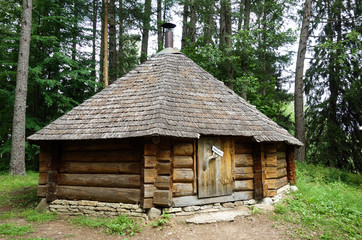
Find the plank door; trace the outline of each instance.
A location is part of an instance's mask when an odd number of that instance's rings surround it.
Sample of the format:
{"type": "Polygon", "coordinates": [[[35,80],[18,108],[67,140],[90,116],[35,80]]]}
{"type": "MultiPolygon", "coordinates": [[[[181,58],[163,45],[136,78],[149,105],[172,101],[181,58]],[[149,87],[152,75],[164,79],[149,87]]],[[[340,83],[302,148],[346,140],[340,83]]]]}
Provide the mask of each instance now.
{"type": "Polygon", "coordinates": [[[202,198],[220,196],[232,194],[232,141],[230,137],[201,137],[198,141],[198,197],[202,198]],[[212,148],[213,146],[219,149],[224,152],[222,157],[212,152],[212,148]]]}

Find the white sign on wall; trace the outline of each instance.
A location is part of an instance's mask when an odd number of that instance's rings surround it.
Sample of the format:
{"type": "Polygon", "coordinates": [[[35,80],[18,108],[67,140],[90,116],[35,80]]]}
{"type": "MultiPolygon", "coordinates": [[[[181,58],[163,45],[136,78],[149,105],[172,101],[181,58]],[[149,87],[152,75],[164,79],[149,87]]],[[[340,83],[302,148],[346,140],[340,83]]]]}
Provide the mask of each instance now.
{"type": "Polygon", "coordinates": [[[212,151],[221,157],[223,157],[224,152],[217,148],[218,147],[212,146],[212,151]]]}

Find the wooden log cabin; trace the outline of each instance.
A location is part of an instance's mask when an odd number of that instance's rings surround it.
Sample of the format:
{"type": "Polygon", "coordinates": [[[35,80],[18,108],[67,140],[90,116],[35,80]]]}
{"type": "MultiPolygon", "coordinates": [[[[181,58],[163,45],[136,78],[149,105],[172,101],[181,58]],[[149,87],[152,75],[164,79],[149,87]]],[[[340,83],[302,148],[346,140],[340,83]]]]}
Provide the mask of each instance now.
{"type": "Polygon", "coordinates": [[[295,184],[296,180],[293,148],[302,144],[285,130],[272,121],[250,104],[183,54],[172,48],[166,48],[103,90],[27,139],[40,146],[40,160],[38,196],[51,201],[56,199],[83,200],[93,200],[106,202],[137,203],[143,208],[198,205],[264,198],[276,195],[278,190],[289,183],[295,184]]]}

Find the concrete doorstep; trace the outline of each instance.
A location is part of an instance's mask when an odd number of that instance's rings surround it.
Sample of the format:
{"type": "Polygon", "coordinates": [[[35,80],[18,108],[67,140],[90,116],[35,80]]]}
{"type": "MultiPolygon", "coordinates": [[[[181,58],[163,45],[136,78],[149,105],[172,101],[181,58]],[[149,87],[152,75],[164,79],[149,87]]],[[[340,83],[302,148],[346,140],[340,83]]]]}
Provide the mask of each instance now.
{"type": "Polygon", "coordinates": [[[235,208],[235,209],[222,211],[206,213],[202,213],[195,215],[192,217],[188,219],[186,219],[186,223],[200,224],[217,223],[215,222],[234,221],[235,217],[242,216],[249,216],[251,215],[251,211],[248,207],[244,206],[242,206],[235,208]]]}

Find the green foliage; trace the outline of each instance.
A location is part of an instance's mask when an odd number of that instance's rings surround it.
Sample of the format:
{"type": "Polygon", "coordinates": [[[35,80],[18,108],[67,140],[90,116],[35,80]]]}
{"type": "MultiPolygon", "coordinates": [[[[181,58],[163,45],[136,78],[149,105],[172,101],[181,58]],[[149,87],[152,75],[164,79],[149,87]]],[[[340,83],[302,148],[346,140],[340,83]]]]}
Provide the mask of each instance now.
{"type": "Polygon", "coordinates": [[[327,239],[359,239],[362,234],[361,228],[362,220],[361,222],[362,207],[361,202],[362,196],[362,192],[360,187],[362,183],[362,177],[358,174],[353,174],[333,168],[328,168],[321,166],[317,166],[310,164],[303,164],[297,163],[297,183],[299,190],[292,194],[293,198],[287,198],[282,202],[277,204],[275,210],[279,219],[299,224],[297,232],[301,238],[306,239],[316,238],[327,239]]]}
{"type": "Polygon", "coordinates": [[[362,90],[361,70],[362,46],[362,38],[360,24],[352,20],[358,16],[360,9],[354,0],[345,6],[345,1],[339,0],[328,1],[320,0],[317,1],[314,15],[318,16],[312,29],[320,35],[316,40],[314,51],[315,58],[311,60],[310,67],[307,72],[305,82],[305,90],[308,108],[306,112],[307,128],[307,161],[314,163],[322,163],[328,166],[334,166],[341,169],[360,172],[362,168],[362,134],[361,130],[362,122],[361,114],[362,90]],[[334,21],[343,17],[350,16],[342,21],[334,21]],[[333,19],[328,21],[323,19],[333,19]]]}
{"type": "MultiPolygon", "coordinates": [[[[224,81],[226,85],[230,81],[226,72],[225,64],[229,64],[232,66],[233,78],[233,90],[241,96],[246,95],[248,102],[254,105],[262,112],[287,130],[292,131],[294,126],[290,114],[285,113],[285,108],[293,99],[292,94],[288,93],[284,86],[290,81],[291,76],[285,76],[281,74],[290,64],[293,51],[281,51],[281,49],[295,42],[296,38],[296,34],[290,29],[284,29],[283,23],[288,15],[289,8],[293,6],[294,1],[284,0],[280,1],[260,1],[256,4],[252,4],[251,12],[257,16],[257,21],[251,23],[250,30],[242,29],[231,36],[232,42],[232,48],[224,50],[217,44],[217,40],[211,43],[205,44],[204,35],[198,38],[196,44],[191,45],[189,40],[182,51],[195,62],[218,79],[224,81]]],[[[212,34],[217,36],[217,32],[212,34]]]]}
{"type": "Polygon", "coordinates": [[[169,220],[171,217],[171,215],[167,212],[169,211],[164,211],[160,217],[155,221],[152,224],[153,227],[161,227],[162,229],[163,225],[167,224],[169,220]]]}
{"type": "Polygon", "coordinates": [[[132,219],[131,219],[126,216],[121,215],[115,219],[111,219],[102,217],[93,217],[85,216],[75,217],[70,219],[70,223],[80,226],[84,226],[92,228],[103,229],[109,234],[119,235],[123,236],[127,235],[132,236],[136,233],[141,231],[141,226],[132,219]]]}
{"type": "Polygon", "coordinates": [[[34,231],[30,225],[21,226],[23,225],[17,225],[13,223],[7,223],[5,224],[0,224],[0,236],[21,236],[27,233],[33,232],[34,231]]]}

